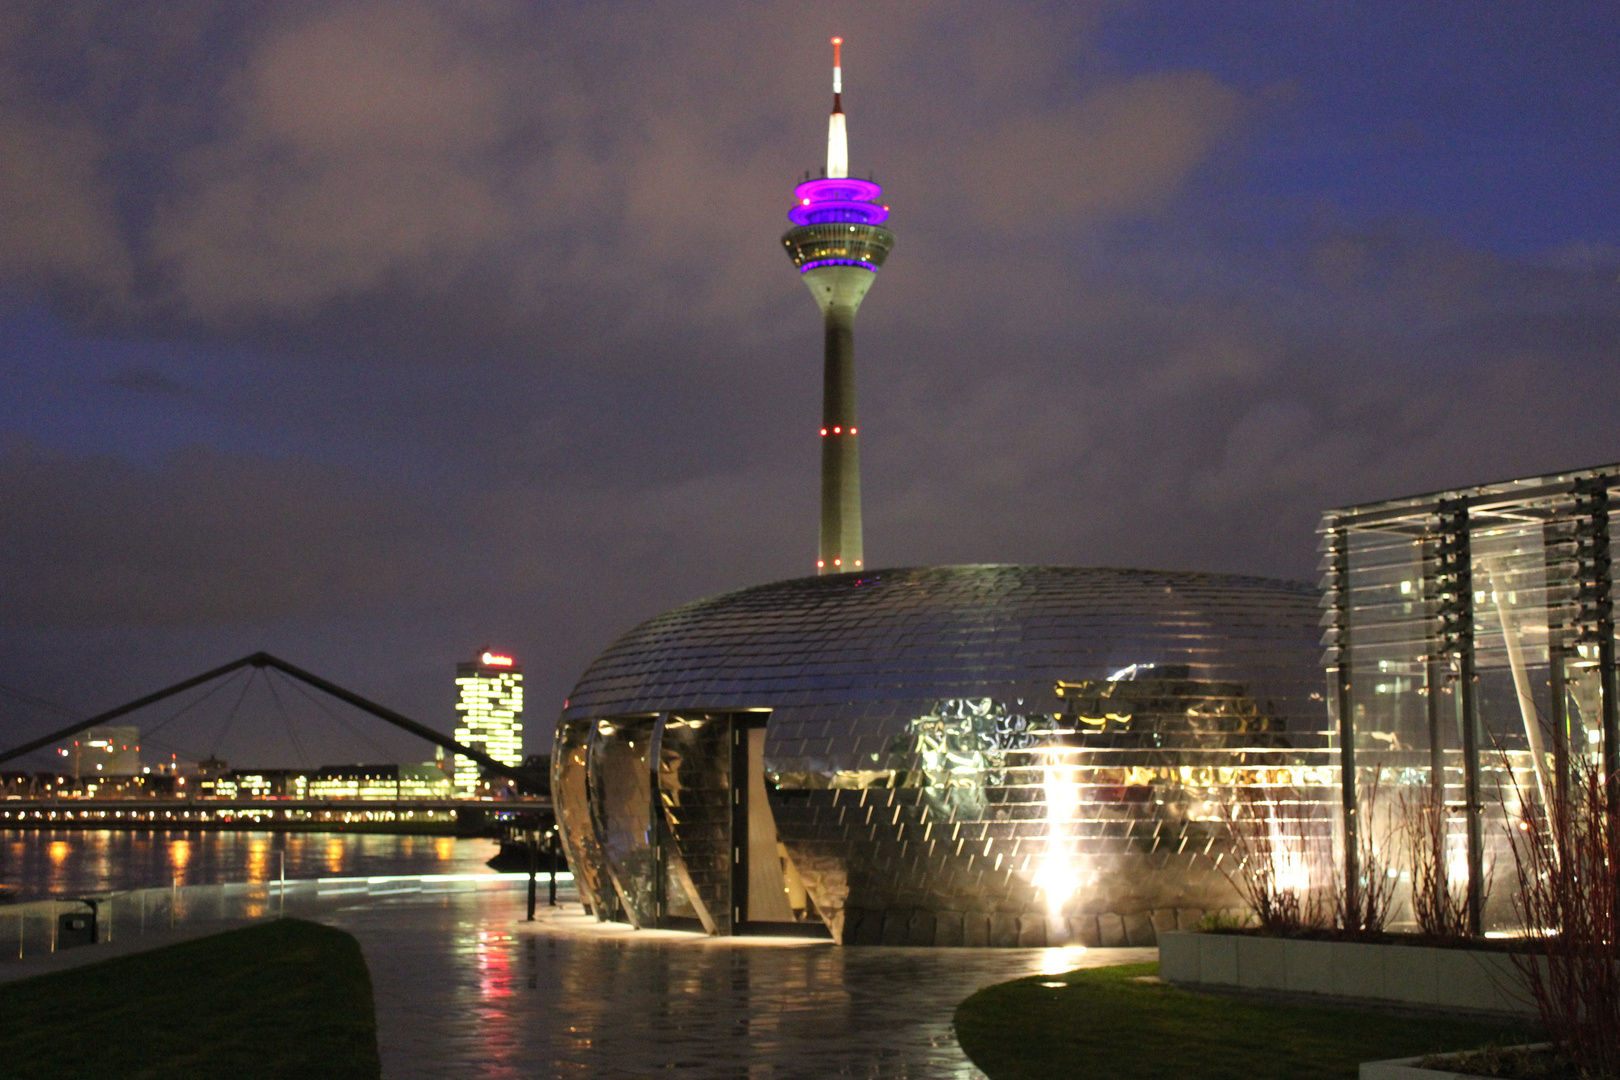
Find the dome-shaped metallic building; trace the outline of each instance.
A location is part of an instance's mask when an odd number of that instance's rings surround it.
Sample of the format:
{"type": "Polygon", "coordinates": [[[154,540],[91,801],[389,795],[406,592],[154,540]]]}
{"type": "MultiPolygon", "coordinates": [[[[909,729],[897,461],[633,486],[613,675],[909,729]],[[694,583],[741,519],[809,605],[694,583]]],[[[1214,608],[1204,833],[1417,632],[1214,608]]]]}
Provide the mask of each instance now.
{"type": "Polygon", "coordinates": [[[1271,785],[1313,786],[1325,761],[1317,595],[1309,586],[1246,577],[1094,568],[990,565],[892,570],[784,581],[725,594],[669,611],[629,631],[595,660],[570,695],[556,733],[553,793],[582,898],[601,918],[726,933],[824,933],[846,943],[963,944],[1152,943],[1155,932],[1234,903],[1217,865],[1223,807],[1271,785]]]}

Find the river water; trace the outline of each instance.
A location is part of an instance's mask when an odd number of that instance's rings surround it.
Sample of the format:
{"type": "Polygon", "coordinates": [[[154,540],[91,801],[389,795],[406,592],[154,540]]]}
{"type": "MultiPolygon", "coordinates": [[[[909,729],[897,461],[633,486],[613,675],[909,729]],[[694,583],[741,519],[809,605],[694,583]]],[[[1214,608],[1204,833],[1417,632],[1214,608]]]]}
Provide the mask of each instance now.
{"type": "Polygon", "coordinates": [[[492,840],[430,836],[341,833],[288,833],[209,831],[98,831],[32,829],[0,831],[0,902],[5,903],[161,886],[274,881],[280,874],[284,858],[286,879],[407,875],[494,873],[484,864],[498,849],[492,840]]]}

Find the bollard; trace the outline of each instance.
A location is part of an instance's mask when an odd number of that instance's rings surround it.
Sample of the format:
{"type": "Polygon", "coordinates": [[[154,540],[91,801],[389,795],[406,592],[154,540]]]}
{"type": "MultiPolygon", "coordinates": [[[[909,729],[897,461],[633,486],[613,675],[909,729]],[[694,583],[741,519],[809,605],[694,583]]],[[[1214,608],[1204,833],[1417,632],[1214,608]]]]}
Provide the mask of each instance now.
{"type": "Polygon", "coordinates": [[[558,838],[555,825],[548,835],[549,874],[548,897],[548,906],[552,907],[556,906],[557,883],[556,879],[557,871],[558,838]]]}
{"type": "Polygon", "coordinates": [[[528,848],[529,860],[527,906],[527,921],[531,922],[535,921],[537,878],[538,845],[534,831],[530,830],[528,834],[528,848]]]}

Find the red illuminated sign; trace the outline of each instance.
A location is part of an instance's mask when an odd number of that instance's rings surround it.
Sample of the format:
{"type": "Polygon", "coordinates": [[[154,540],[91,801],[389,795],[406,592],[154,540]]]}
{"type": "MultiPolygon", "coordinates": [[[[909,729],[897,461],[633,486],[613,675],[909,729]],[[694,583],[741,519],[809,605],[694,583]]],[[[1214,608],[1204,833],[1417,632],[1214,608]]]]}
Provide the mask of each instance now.
{"type": "Polygon", "coordinates": [[[488,652],[482,654],[481,661],[484,666],[491,666],[508,667],[513,666],[514,661],[511,656],[495,654],[488,652]]]}

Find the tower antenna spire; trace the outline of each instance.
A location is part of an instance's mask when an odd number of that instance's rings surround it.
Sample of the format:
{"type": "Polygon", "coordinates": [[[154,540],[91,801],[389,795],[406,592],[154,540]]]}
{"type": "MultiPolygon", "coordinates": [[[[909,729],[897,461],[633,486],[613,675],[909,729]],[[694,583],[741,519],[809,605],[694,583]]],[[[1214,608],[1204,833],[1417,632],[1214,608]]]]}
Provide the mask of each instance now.
{"type": "Polygon", "coordinates": [[[829,122],[828,153],[826,174],[828,178],[846,178],[848,174],[848,149],[845,117],[841,105],[841,37],[833,37],[831,41],[834,51],[833,82],[834,96],[833,107],[829,122]]]}

